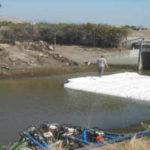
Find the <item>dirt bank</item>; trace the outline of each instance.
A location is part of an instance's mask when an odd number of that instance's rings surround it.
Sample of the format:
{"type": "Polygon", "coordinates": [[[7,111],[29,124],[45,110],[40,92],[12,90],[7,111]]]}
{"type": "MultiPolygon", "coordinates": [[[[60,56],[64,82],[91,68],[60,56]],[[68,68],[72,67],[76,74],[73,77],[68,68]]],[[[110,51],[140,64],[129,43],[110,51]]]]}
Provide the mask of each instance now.
{"type": "Polygon", "coordinates": [[[146,30],[137,30],[139,31],[135,30],[131,30],[130,38],[131,37],[150,37],[150,29],[146,30]]]}
{"type": "Polygon", "coordinates": [[[89,67],[86,63],[88,57],[96,56],[103,53],[115,51],[118,49],[105,49],[89,47],[77,46],[69,46],[57,45],[55,48],[45,42],[41,41],[38,42],[22,42],[24,43],[17,42],[13,45],[4,44],[0,44],[0,76],[24,76],[47,75],[58,74],[70,72],[79,72],[87,70],[91,70],[95,67],[91,66],[89,67]]]}

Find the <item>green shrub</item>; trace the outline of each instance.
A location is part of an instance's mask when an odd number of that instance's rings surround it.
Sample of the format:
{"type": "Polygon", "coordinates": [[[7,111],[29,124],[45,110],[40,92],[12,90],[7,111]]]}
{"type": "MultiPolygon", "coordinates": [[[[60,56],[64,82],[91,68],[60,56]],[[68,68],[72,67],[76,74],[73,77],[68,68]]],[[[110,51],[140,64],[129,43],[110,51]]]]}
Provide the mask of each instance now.
{"type": "Polygon", "coordinates": [[[66,23],[54,24],[45,23],[31,24],[26,22],[24,23],[15,23],[17,24],[10,22],[0,22],[0,28],[5,27],[9,28],[9,30],[1,32],[1,33],[6,41],[12,39],[10,38],[14,38],[11,40],[24,41],[33,41],[42,40],[47,42],[51,44],[53,44],[56,37],[56,40],[57,44],[78,45],[92,46],[107,47],[115,47],[119,46],[120,42],[123,38],[127,36],[128,32],[128,28],[126,27],[117,27],[108,25],[100,24],[93,24],[89,23],[85,24],[64,24],[66,23]]]}

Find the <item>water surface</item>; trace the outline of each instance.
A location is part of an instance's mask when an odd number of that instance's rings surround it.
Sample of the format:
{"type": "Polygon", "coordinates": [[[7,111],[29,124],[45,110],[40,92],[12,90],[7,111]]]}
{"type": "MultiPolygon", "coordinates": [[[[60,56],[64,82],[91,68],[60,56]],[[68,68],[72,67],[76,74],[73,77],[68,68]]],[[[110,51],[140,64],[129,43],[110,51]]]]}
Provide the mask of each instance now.
{"type": "MultiPolygon", "coordinates": [[[[12,79],[5,79],[0,81],[0,140],[0,144],[7,144],[11,141],[18,138],[18,132],[32,125],[38,125],[44,121],[47,121],[61,123],[68,123],[76,125],[80,125],[85,127],[89,127],[96,126],[106,129],[107,128],[112,128],[125,127],[132,124],[137,123],[141,121],[150,120],[150,103],[135,101],[130,99],[126,99],[98,94],[77,91],[68,89],[64,89],[63,84],[68,78],[76,77],[79,76],[96,75],[96,73],[88,73],[84,74],[64,75],[57,76],[32,78],[12,79]]],[[[146,72],[149,76],[150,72],[146,72]]]]}

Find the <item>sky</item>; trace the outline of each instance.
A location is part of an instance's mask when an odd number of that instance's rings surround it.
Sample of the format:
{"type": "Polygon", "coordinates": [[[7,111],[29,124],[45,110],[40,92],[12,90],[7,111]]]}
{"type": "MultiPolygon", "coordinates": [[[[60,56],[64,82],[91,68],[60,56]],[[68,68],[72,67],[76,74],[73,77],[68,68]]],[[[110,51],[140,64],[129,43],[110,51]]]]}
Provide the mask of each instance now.
{"type": "Polygon", "coordinates": [[[89,22],[94,23],[100,23],[120,26],[121,25],[141,25],[145,27],[150,27],[150,8],[149,10],[150,4],[150,0],[0,0],[0,3],[2,3],[2,7],[0,9],[0,16],[20,18],[34,22],[43,22],[58,23],[62,22],[71,23],[85,23],[89,22]]]}

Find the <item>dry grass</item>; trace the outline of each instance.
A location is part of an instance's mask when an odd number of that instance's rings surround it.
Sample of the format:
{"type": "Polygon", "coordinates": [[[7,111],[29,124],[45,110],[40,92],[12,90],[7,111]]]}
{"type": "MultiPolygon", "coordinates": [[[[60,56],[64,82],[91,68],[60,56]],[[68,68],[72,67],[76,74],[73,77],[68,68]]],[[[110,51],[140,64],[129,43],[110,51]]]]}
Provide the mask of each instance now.
{"type": "Polygon", "coordinates": [[[92,149],[91,147],[91,150],[150,150],[150,138],[144,138],[136,139],[135,137],[131,139],[131,140],[118,143],[107,145],[103,147],[99,148],[94,148],[92,149]]]}
{"type": "MultiPolygon", "coordinates": [[[[134,137],[130,140],[126,141],[113,144],[110,144],[103,147],[91,148],[88,147],[83,150],[150,150],[150,138],[143,138],[137,139],[134,137]]],[[[63,146],[60,145],[58,146],[53,148],[52,150],[67,150],[61,147],[63,146]]]]}
{"type": "MultiPolygon", "coordinates": [[[[130,140],[129,140],[113,144],[109,144],[102,147],[93,148],[89,147],[83,148],[83,150],[150,150],[150,137],[148,138],[141,138],[137,139],[134,137],[130,140]]],[[[52,148],[50,149],[55,150],[69,150],[67,149],[62,147],[62,143],[58,144],[60,145],[55,146],[52,148]]],[[[7,147],[9,146],[2,146],[1,148],[0,146],[0,150],[6,150],[8,149],[7,147]]]]}

